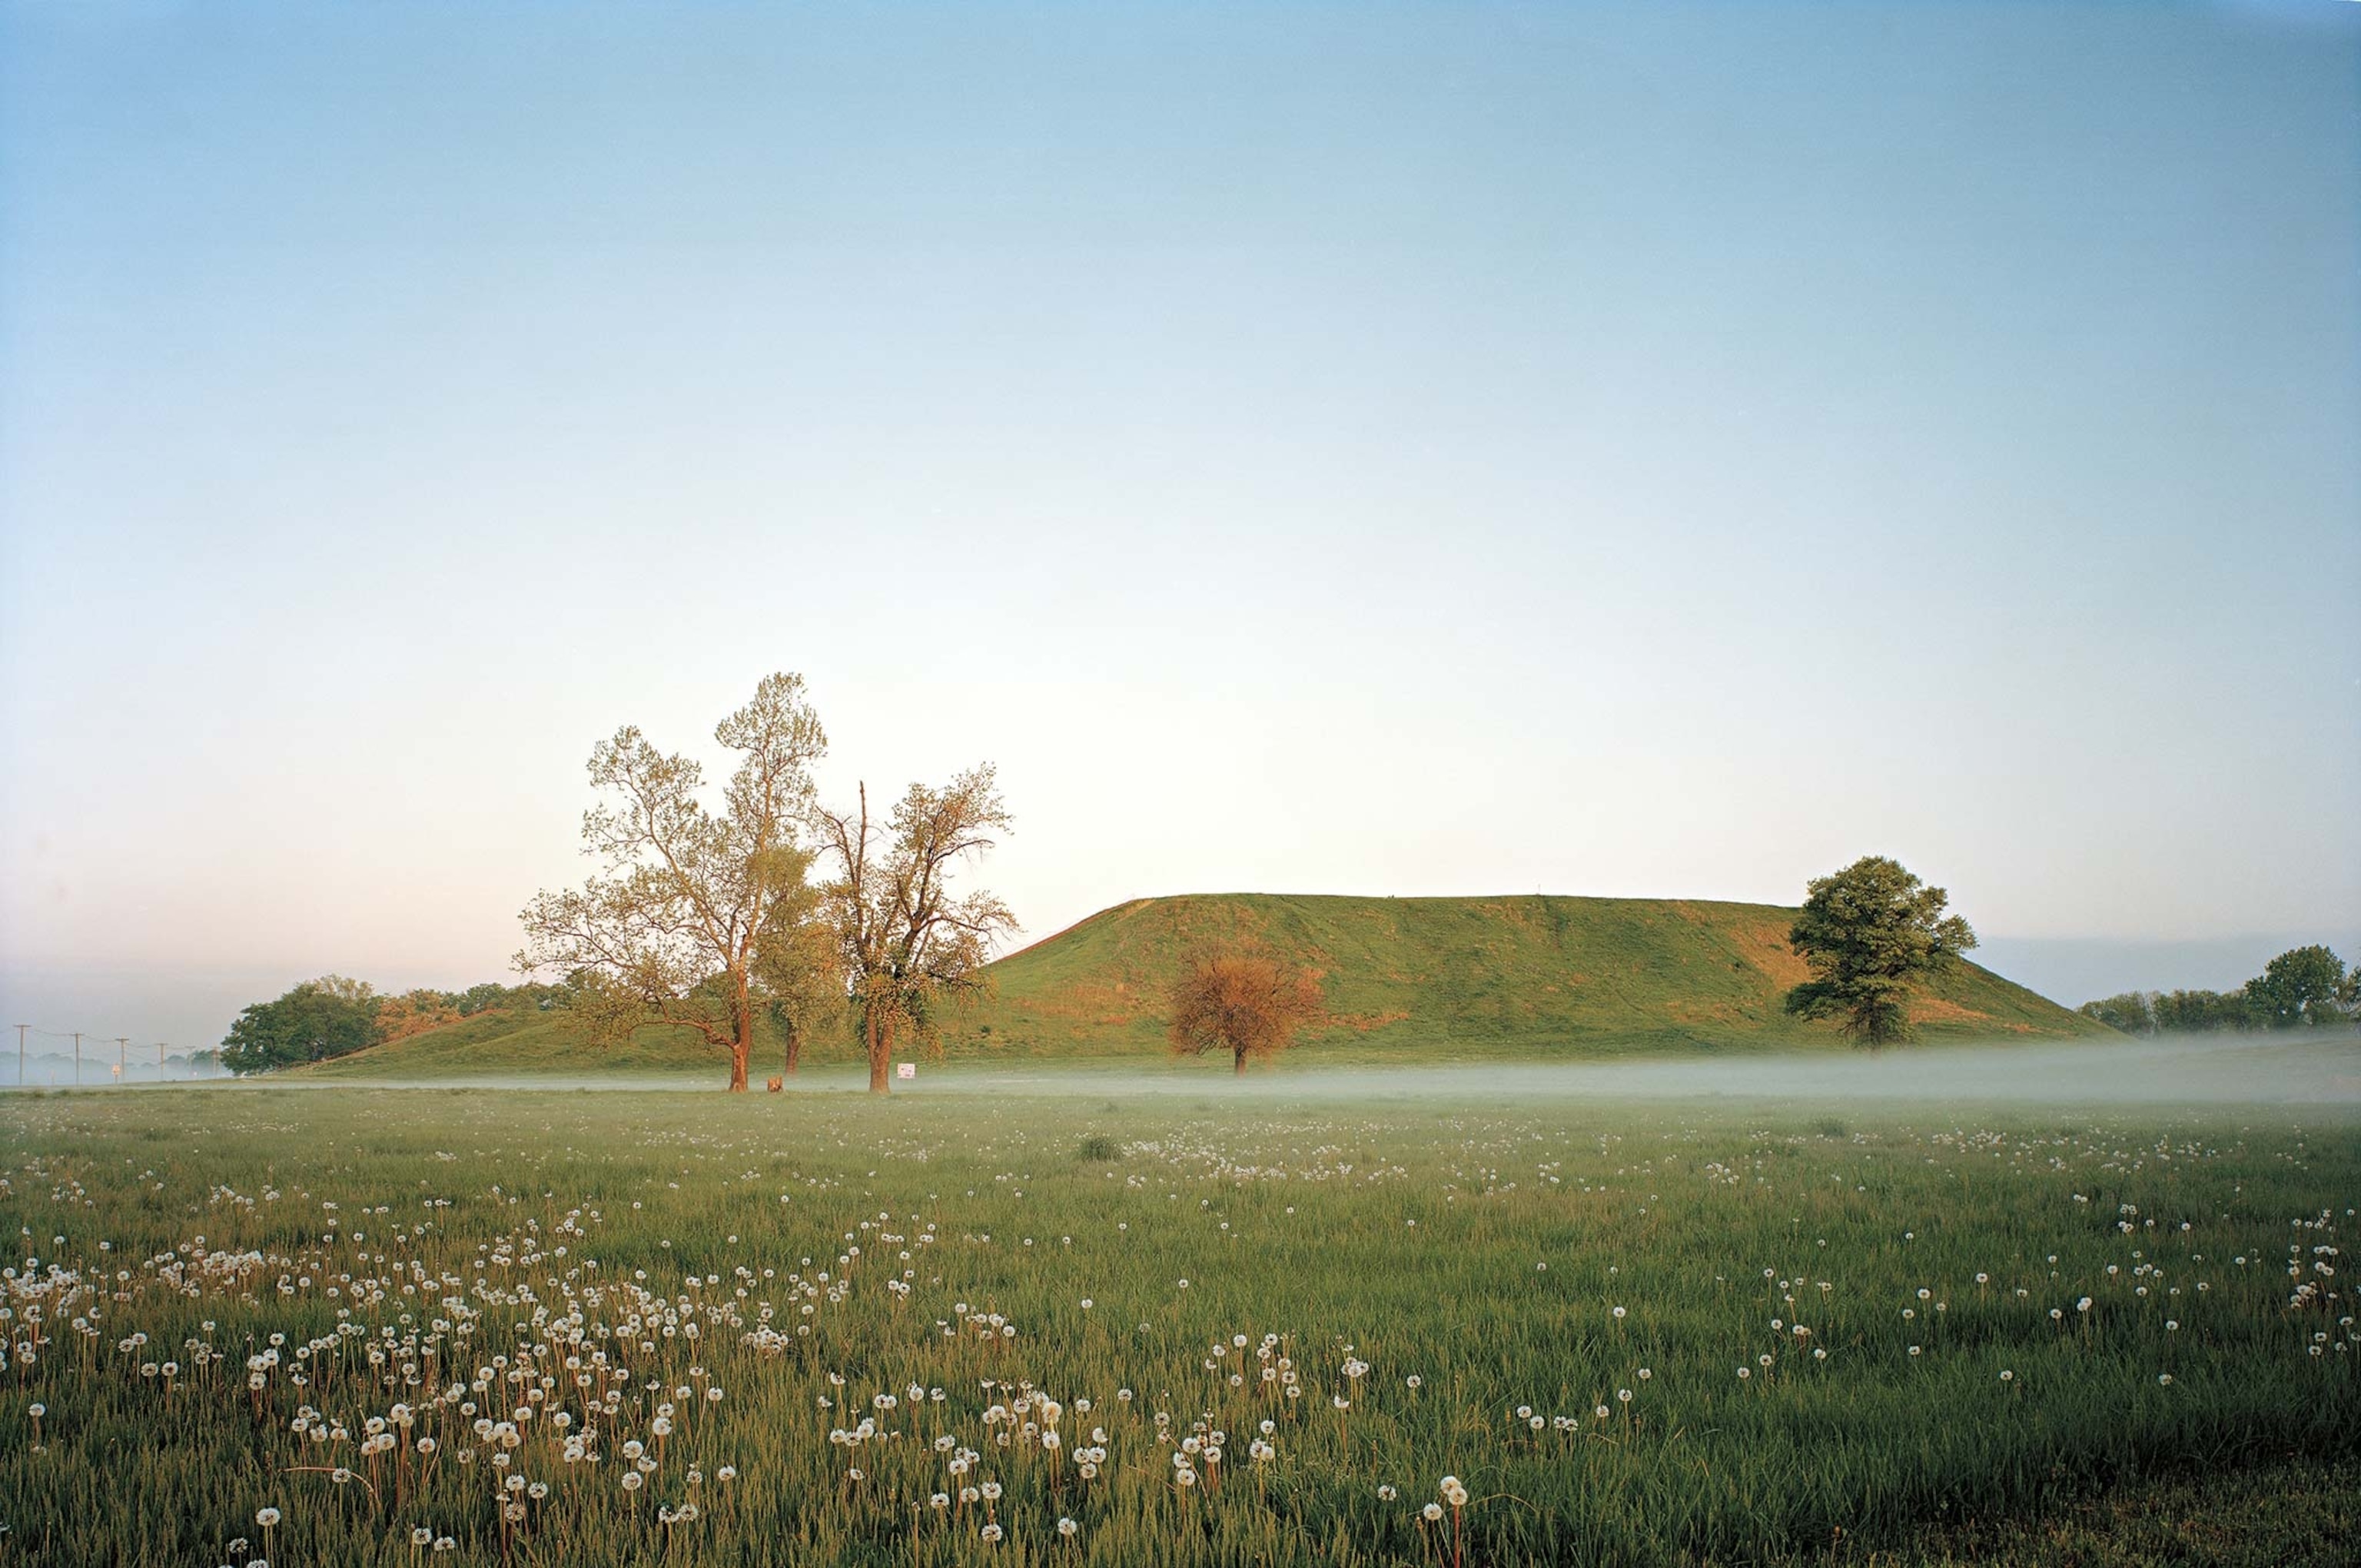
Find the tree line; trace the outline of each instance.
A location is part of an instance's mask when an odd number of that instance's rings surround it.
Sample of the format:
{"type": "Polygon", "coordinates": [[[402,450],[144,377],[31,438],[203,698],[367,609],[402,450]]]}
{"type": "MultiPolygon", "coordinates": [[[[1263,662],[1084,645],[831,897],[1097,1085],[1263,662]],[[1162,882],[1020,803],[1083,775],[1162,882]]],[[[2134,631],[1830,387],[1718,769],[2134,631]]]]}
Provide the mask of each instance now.
{"type": "Polygon", "coordinates": [[[2349,970],[2338,955],[2323,944],[2292,948],[2269,960],[2263,972],[2235,990],[2132,991],[2085,1003],[2078,1010],[2084,1015],[2129,1035],[2147,1035],[2350,1026],[2361,1022],[2361,966],[2349,970]]]}
{"type": "Polygon", "coordinates": [[[421,988],[382,994],[368,982],[333,974],[299,983],[276,999],[243,1008],[215,1053],[198,1053],[235,1073],[244,1075],[327,1059],[435,1028],[487,1011],[559,1008],[567,1003],[566,986],[528,982],[515,986],[489,981],[456,992],[421,988]]]}

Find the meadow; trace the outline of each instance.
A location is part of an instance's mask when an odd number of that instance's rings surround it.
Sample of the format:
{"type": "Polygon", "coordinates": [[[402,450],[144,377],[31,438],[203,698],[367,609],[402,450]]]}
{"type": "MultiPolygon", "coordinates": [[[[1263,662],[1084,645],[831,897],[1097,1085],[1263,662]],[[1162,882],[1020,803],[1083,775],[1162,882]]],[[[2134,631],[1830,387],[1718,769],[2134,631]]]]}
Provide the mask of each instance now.
{"type": "Polygon", "coordinates": [[[880,1102],[809,1085],[778,1097],[655,1091],[219,1087],[13,1095],[0,1101],[0,1216],[12,1238],[0,1327],[0,1558],[38,1563],[239,1565],[535,1563],[1425,1563],[2049,1561],[2081,1511],[2145,1488],[2178,1510],[2228,1500],[2242,1520],[2212,1560],[2169,1530],[2154,1561],[2342,1561],[2361,1424],[2361,1355],[2340,1252],[2361,1198],[2361,1147],[2350,1108],[1828,1107],[1759,1102],[1601,1102],[1544,1092],[1286,1097],[1190,1085],[1148,1092],[1113,1077],[1048,1094],[973,1084],[880,1102]]]}

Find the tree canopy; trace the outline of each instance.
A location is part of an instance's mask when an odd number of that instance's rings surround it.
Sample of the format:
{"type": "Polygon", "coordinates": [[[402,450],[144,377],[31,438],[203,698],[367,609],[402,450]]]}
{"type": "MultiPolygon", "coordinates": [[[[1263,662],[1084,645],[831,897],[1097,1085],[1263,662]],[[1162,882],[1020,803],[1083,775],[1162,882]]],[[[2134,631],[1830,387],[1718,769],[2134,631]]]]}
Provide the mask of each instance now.
{"type": "Polygon", "coordinates": [[[696,761],[658,751],[635,727],[626,726],[595,748],[588,765],[590,782],[604,798],[583,818],[584,849],[604,866],[577,889],[539,893],[520,915],[528,940],[515,959],[521,970],[566,973],[580,986],[577,1008],[599,1037],[617,1038],[651,1021],[686,1026],[730,1055],[731,1091],[745,1090],[755,1014],[754,971],[762,945],[780,939],[780,910],[801,896],[810,856],[796,843],[796,829],[813,795],[807,766],[826,751],[825,735],[796,674],[765,676],[752,701],[716,726],[715,740],[741,757],[716,812],[702,801],[703,772],[696,761]]]}
{"type": "Polygon", "coordinates": [[[981,971],[998,938],[1017,928],[1007,906],[987,891],[956,894],[951,884],[961,869],[991,849],[1014,822],[997,792],[995,770],[988,763],[961,773],[941,789],[913,784],[884,824],[873,822],[863,784],[852,811],[815,808],[808,817],[834,873],[820,888],[822,918],[834,934],[838,955],[863,1034],[872,1092],[890,1093],[892,1057],[896,1038],[908,1037],[939,1050],[944,1010],[984,986],[981,971]]]}
{"type": "Polygon", "coordinates": [[[1290,967],[1268,955],[1232,948],[1203,948],[1191,954],[1170,992],[1169,1036],[1175,1054],[1198,1055],[1218,1049],[1233,1055],[1235,1071],[1243,1074],[1250,1058],[1270,1058],[1284,1050],[1301,1028],[1323,1016],[1324,1005],[1319,981],[1310,970],[1290,967]]]}
{"type": "Polygon", "coordinates": [[[1807,1018],[1832,1018],[1864,1044],[1875,1048],[1910,1037],[1908,1005],[1912,988],[1976,945],[1976,938],[1965,919],[1946,913],[1949,896],[1943,888],[1927,886],[1893,859],[1871,855],[1829,876],[1814,880],[1788,940],[1808,965],[1813,978],[1789,991],[1784,1003],[1787,1013],[1807,1018]]]}
{"type": "Polygon", "coordinates": [[[2263,974],[2246,982],[2245,992],[2268,1027],[2324,1026],[2348,1023],[2346,971],[2343,960],[2325,945],[2312,945],[2289,950],[2269,960],[2263,974]]]}
{"type": "Polygon", "coordinates": [[[376,1043],[380,1000],[367,983],[332,975],[299,984],[273,1001],[255,1003],[242,1010],[220,1046],[219,1059],[231,1072],[246,1075],[345,1055],[376,1043]]]}
{"type": "Polygon", "coordinates": [[[772,1020],[784,1040],[784,1072],[796,1072],[803,1046],[818,1032],[843,1025],[848,1016],[848,986],[837,932],[820,916],[820,890],[801,883],[774,906],[768,927],[757,945],[753,977],[772,1020]]]}

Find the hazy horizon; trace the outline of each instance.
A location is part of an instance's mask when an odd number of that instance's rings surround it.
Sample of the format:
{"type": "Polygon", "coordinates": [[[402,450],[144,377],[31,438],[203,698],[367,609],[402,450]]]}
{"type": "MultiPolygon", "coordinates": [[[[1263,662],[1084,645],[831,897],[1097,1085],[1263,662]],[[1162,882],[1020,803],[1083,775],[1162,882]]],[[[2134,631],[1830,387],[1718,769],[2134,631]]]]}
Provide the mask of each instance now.
{"type": "MultiPolygon", "coordinates": [[[[277,996],[293,984],[328,973],[345,973],[394,992],[419,986],[455,991],[486,979],[512,982],[518,977],[503,966],[479,972],[416,970],[378,974],[334,962],[299,963],[232,969],[24,970],[0,967],[0,1025],[28,1024],[44,1032],[32,1039],[30,1054],[71,1052],[70,1031],[84,1028],[86,1050],[126,1036],[151,1059],[159,1040],[178,1053],[215,1047],[243,1006],[277,996]]],[[[2361,955],[2361,940],[2334,933],[2282,932],[2191,942],[2125,943],[2076,938],[2050,939],[1985,936],[1971,957],[1980,964],[2067,1006],[2131,990],[2233,989],[2259,972],[2268,959],[2296,946],[2324,940],[2349,961],[2361,955]]],[[[14,1045],[8,1035],[0,1035],[0,1052],[14,1045]]],[[[1019,943],[1050,935],[1030,932],[1019,943]]]]}
{"type": "Polygon", "coordinates": [[[1878,852],[1949,888],[1996,970],[2048,993],[2236,983],[2280,946],[2361,937],[2361,6],[1377,6],[599,11],[0,4],[0,1006],[20,1021],[174,1040],[328,969],[397,986],[500,978],[529,896],[578,880],[584,757],[624,722],[724,772],[710,730],[771,670],[801,671],[833,743],[819,777],[830,799],[995,761],[1018,828],[979,872],[1037,938],[1126,897],[1193,888],[1800,899],[1806,879],[1878,852]]]}

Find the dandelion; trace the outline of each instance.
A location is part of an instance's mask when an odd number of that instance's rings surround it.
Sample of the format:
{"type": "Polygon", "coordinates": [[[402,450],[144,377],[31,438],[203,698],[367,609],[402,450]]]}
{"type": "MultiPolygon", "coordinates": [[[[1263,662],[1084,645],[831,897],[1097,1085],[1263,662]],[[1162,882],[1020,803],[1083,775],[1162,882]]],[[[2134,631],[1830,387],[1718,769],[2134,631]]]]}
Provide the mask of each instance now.
{"type": "Polygon", "coordinates": [[[1004,1532],[1002,1527],[995,1522],[983,1525],[979,1531],[979,1539],[987,1544],[995,1543],[1003,1539],[1004,1532]]]}
{"type": "Polygon", "coordinates": [[[1059,1535],[1062,1538],[1071,1540],[1078,1534],[1080,1528],[1078,1521],[1070,1517],[1060,1517],[1056,1527],[1059,1535]]]}
{"type": "Polygon", "coordinates": [[[1436,1502],[1429,1502],[1422,1508],[1422,1517],[1430,1523],[1440,1521],[1444,1516],[1444,1509],[1441,1504],[1436,1502]]]}
{"type": "Polygon", "coordinates": [[[280,1510],[274,1507],[265,1507],[258,1510],[256,1517],[256,1523],[266,1531],[279,1525],[282,1517],[280,1510]]]}

